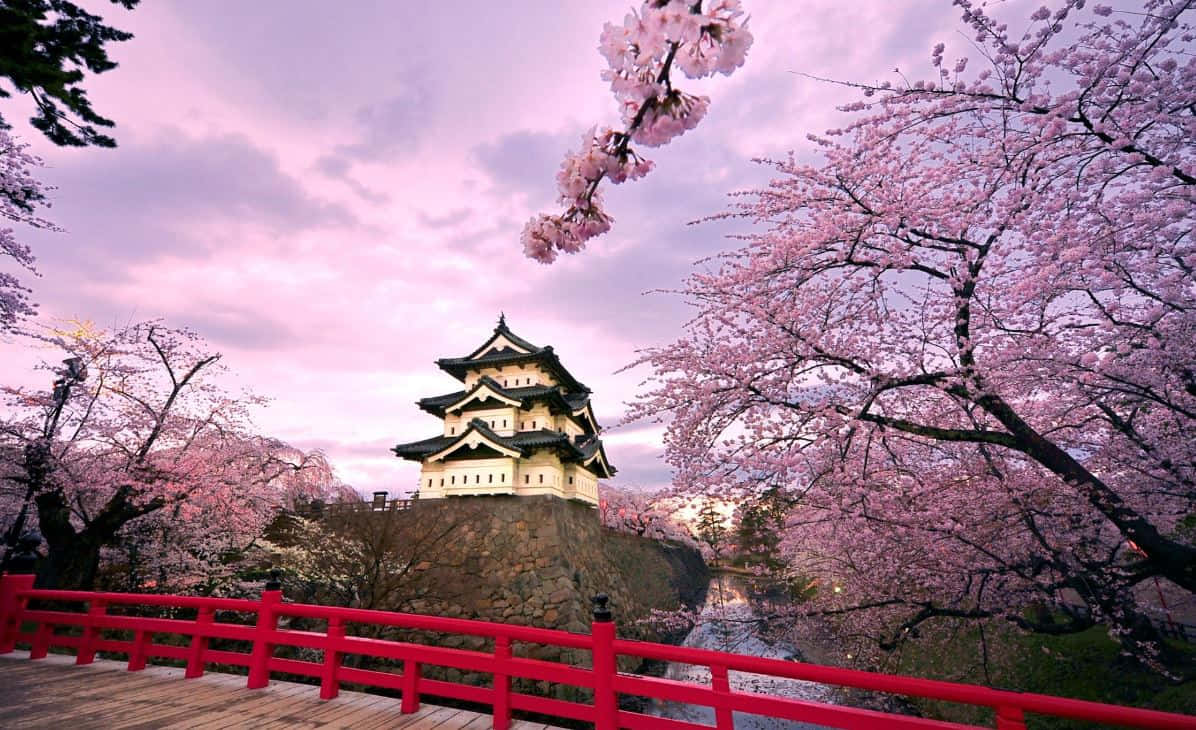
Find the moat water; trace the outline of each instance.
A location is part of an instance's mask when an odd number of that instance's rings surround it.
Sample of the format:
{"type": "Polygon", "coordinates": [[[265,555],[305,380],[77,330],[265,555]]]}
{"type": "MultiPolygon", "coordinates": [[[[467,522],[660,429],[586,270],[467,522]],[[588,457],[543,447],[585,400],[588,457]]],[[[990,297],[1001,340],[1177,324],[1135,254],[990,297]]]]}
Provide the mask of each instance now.
{"type": "MultiPolygon", "coordinates": [[[[712,582],[701,615],[702,619],[690,632],[681,645],[692,647],[786,660],[792,660],[802,655],[801,647],[784,642],[765,640],[757,629],[759,620],[746,594],[746,589],[740,580],[729,576],[716,576],[712,582]]],[[[830,702],[830,690],[822,684],[731,671],[729,678],[732,689],[788,698],[825,702],[830,702]]],[[[649,711],[660,716],[710,725],[715,723],[714,708],[668,702],[658,704],[649,711]]],[[[734,718],[736,730],[788,730],[802,728],[819,728],[823,726],[736,712],[734,718]]],[[[707,684],[711,683],[709,668],[683,664],[669,663],[665,678],[707,684]]]]}

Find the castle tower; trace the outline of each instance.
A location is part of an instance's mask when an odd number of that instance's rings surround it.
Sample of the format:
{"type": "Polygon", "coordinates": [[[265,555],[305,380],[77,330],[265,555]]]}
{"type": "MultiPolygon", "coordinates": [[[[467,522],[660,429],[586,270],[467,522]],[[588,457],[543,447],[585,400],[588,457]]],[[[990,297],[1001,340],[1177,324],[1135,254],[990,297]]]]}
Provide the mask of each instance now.
{"type": "Polygon", "coordinates": [[[419,408],[443,420],[443,430],[440,436],[393,447],[396,456],[422,463],[418,493],[420,499],[478,495],[549,495],[597,504],[597,479],[612,477],[616,470],[607,462],[590,402],[591,391],[565,369],[551,347],[537,347],[511,332],[502,316],[488,340],[466,357],[439,359],[436,365],[463,383],[465,389],[419,400],[419,408]]]}

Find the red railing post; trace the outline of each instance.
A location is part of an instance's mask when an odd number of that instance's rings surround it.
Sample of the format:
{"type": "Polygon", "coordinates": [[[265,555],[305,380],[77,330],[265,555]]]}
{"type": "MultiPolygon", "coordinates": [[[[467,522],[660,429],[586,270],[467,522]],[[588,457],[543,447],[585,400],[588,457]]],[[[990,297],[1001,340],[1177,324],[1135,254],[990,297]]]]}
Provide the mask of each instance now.
{"type": "Polygon", "coordinates": [[[47,656],[49,646],[53,631],[53,625],[44,622],[39,624],[34,636],[30,652],[30,659],[41,659],[47,656]]]}
{"type": "MultiPolygon", "coordinates": [[[[510,698],[510,675],[503,671],[495,671],[493,679],[494,702],[493,707],[493,730],[508,730],[510,726],[511,715],[510,698]]],[[[510,637],[502,636],[496,636],[494,655],[500,664],[511,658],[510,637]]]]}
{"type": "Polygon", "coordinates": [[[10,653],[14,650],[17,636],[20,629],[21,615],[27,601],[18,597],[18,592],[32,590],[35,576],[31,574],[13,574],[5,573],[0,578],[0,654],[10,653]]]}
{"type": "Polygon", "coordinates": [[[1001,705],[996,708],[996,726],[997,730],[1026,730],[1026,727],[1023,710],[1021,708],[1009,705],[1001,705]]]}
{"type": "Polygon", "coordinates": [[[599,594],[593,597],[594,610],[591,627],[592,649],[592,668],[594,679],[595,730],[617,730],[617,697],[613,687],[617,668],[616,657],[614,651],[615,625],[607,605],[609,598],[604,594],[599,594]]]}
{"type": "Polygon", "coordinates": [[[214,622],[214,610],[209,607],[201,607],[198,612],[195,627],[195,632],[192,636],[189,647],[188,658],[184,678],[196,678],[202,676],[204,672],[204,655],[207,648],[208,638],[205,634],[206,628],[214,622]]]}
{"type": "MultiPolygon", "coordinates": [[[[727,666],[711,665],[712,688],[717,696],[730,696],[729,674],[727,666]]],[[[715,706],[716,726],[719,730],[733,730],[734,726],[733,713],[730,708],[715,706]]]]}
{"type": "Polygon", "coordinates": [[[320,700],[331,700],[339,695],[339,683],[338,676],[342,655],[338,649],[340,642],[345,636],[345,630],[341,618],[333,617],[328,620],[327,632],[327,643],[324,650],[323,669],[320,688],[320,700]]]}
{"type": "Polygon", "coordinates": [[[404,659],[403,665],[400,712],[405,715],[418,711],[420,702],[419,694],[420,672],[420,664],[413,659],[404,659]]]}
{"type": "Polygon", "coordinates": [[[96,599],[89,602],[89,608],[80,646],[76,658],[76,665],[83,665],[93,663],[96,651],[95,643],[100,636],[102,629],[97,625],[106,613],[106,602],[96,599]]]}
{"type": "Polygon", "coordinates": [[[148,644],[152,638],[152,634],[149,634],[144,630],[139,629],[135,631],[133,646],[129,656],[127,671],[138,671],[142,670],[146,667],[148,651],[148,644]]]}
{"type": "Polygon", "coordinates": [[[274,645],[270,640],[277,628],[277,615],[275,607],[282,601],[282,593],[276,580],[272,579],[262,593],[258,613],[250,661],[247,688],[254,689],[266,687],[269,681],[269,662],[273,653],[274,645]]]}

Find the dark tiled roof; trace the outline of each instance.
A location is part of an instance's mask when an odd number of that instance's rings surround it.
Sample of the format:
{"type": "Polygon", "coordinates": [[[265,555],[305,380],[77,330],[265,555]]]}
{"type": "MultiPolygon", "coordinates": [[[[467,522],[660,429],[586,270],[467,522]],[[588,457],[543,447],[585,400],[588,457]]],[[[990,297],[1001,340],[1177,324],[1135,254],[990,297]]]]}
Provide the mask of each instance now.
{"type": "Polygon", "coordinates": [[[601,447],[601,443],[600,439],[591,437],[587,439],[582,440],[577,443],[577,447],[581,453],[583,458],[587,459],[597,453],[601,447]]]}
{"type": "Polygon", "coordinates": [[[441,436],[403,444],[399,444],[391,449],[399,457],[411,459],[421,459],[425,456],[436,452],[446,447],[457,440],[457,436],[447,437],[441,436]]]}
{"type": "Polygon", "coordinates": [[[417,403],[421,409],[426,410],[438,408],[442,409],[450,405],[458,400],[465,395],[465,391],[456,391],[456,392],[435,396],[420,399],[417,403]]]}
{"type": "Polygon", "coordinates": [[[532,431],[520,431],[508,439],[511,444],[521,448],[541,447],[558,444],[574,450],[572,442],[566,434],[548,429],[540,429],[532,431]]]}
{"type": "Polygon", "coordinates": [[[564,397],[566,401],[573,410],[576,410],[586,405],[590,399],[590,392],[573,392],[564,394],[564,397]]]}
{"type": "Polygon", "coordinates": [[[561,393],[559,386],[545,385],[526,386],[506,388],[490,376],[484,376],[473,389],[468,391],[462,390],[451,393],[422,399],[416,403],[424,411],[443,418],[448,407],[484,385],[497,393],[522,402],[525,408],[531,400],[548,399],[553,412],[572,412],[585,405],[589,400],[589,392],[561,393]]]}
{"type": "Polygon", "coordinates": [[[606,474],[599,474],[599,476],[612,477],[617,471],[615,467],[609,463],[600,439],[596,436],[591,436],[580,441],[576,446],[581,454],[580,461],[584,462],[588,461],[597,454],[600,454],[600,459],[606,470],[606,474]]]}
{"type": "MultiPolygon", "coordinates": [[[[489,339],[481,346],[467,356],[466,359],[473,358],[482,352],[486,350],[497,337],[502,336],[512,343],[519,347],[532,352],[540,351],[541,348],[515,335],[507,326],[504,317],[499,319],[499,322],[489,339]]],[[[504,348],[499,352],[504,351],[515,352],[511,348],[504,348]]]]}
{"type": "Polygon", "coordinates": [[[437,437],[395,446],[392,450],[399,457],[414,460],[420,460],[449,446],[464,438],[472,431],[476,431],[492,441],[518,451],[524,456],[530,456],[535,449],[550,447],[559,448],[563,462],[587,461],[602,448],[600,439],[596,436],[590,436],[577,443],[561,432],[545,429],[517,432],[513,436],[505,437],[497,434],[481,419],[473,419],[466,430],[459,436],[437,437]]]}
{"type": "Polygon", "coordinates": [[[561,363],[550,345],[527,353],[510,352],[505,354],[493,353],[474,359],[468,357],[460,358],[445,358],[437,360],[437,366],[460,380],[464,380],[467,373],[480,368],[535,362],[554,374],[559,381],[571,392],[580,391],[589,392],[589,388],[576,379],[561,363]]]}

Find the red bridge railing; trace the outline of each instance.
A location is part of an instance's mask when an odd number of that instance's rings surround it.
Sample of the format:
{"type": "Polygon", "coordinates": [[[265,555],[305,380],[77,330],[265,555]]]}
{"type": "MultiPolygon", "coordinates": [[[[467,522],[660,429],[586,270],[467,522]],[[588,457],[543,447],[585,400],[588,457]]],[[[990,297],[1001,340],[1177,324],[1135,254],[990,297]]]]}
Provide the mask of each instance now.
{"type": "Polygon", "coordinates": [[[98,651],[126,654],[130,671],[142,670],[152,657],[186,661],[185,678],[201,677],[209,663],[247,667],[247,688],[265,688],[273,671],[319,679],[321,699],[335,699],[342,681],[399,691],[402,713],[416,712],[423,696],[444,697],[490,705],[496,730],[508,730],[513,709],[590,722],[599,730],[700,730],[711,726],[618,709],[619,694],[713,707],[718,729],[733,728],[733,711],[842,728],[962,728],[971,726],[736,690],[730,687],[729,673],[735,671],[949,701],[994,709],[998,730],[1025,730],[1025,712],[1140,728],[1196,728],[1196,717],[1049,696],[651,643],[617,639],[608,613],[598,612],[590,635],[480,621],[284,602],[280,590],[264,590],[259,600],[33,589],[32,575],[6,575],[0,578],[0,653],[11,653],[18,643],[30,646],[30,659],[44,658],[54,646],[75,649],[77,665],[92,663],[98,651]],[[347,625],[378,626],[490,638],[493,652],[466,650],[348,635],[347,625]],[[617,656],[648,658],[708,667],[712,678],[709,685],[622,673],[617,670],[617,656]],[[512,691],[511,678],[525,678],[592,690],[592,703],[574,702],[512,691]],[[589,667],[515,656],[511,648],[516,642],[589,651],[589,667]],[[432,665],[492,675],[490,688],[421,677],[421,667],[432,665]],[[195,619],[158,618],[108,613],[114,606],[195,609],[195,619]],[[399,661],[400,673],[343,666],[346,653],[399,661]],[[322,662],[307,661],[274,656],[280,645],[322,650],[322,662]],[[280,628],[278,619],[289,616],[325,621],[324,632],[280,628]],[[241,640],[253,648],[248,652],[209,648],[211,639],[241,640]],[[35,607],[45,601],[86,603],[86,612],[35,607]],[[234,612],[255,620],[253,626],[216,620],[219,612],[234,612]],[[187,646],[156,642],[158,634],[189,638],[187,646]],[[131,632],[131,640],[105,637],[105,631],[131,632]],[[71,636],[55,631],[70,627],[82,629],[71,636]]]}

